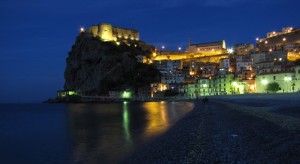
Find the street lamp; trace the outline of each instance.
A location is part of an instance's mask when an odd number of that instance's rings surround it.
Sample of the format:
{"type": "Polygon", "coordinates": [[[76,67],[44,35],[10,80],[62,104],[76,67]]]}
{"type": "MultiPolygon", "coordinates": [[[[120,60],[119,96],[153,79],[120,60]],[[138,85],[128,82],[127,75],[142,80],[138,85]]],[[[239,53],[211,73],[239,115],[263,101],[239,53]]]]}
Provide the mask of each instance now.
{"type": "Polygon", "coordinates": [[[180,47],[178,47],[178,49],[180,52],[182,48],[180,47]]]}
{"type": "Polygon", "coordinates": [[[264,84],[265,86],[268,82],[268,80],[264,79],[262,81],[263,86],[264,84]]]}
{"type": "Polygon", "coordinates": [[[80,32],[84,32],[85,31],[84,27],[81,27],[80,30],[80,32]]]}

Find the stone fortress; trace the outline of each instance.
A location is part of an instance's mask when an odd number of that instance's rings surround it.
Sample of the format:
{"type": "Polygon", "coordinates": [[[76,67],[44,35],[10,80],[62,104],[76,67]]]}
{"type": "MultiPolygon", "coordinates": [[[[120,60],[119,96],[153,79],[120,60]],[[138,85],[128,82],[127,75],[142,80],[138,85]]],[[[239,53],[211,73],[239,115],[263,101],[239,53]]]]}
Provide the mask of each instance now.
{"type": "Polygon", "coordinates": [[[139,32],[136,30],[124,28],[115,27],[110,24],[105,23],[101,23],[103,24],[94,25],[90,27],[86,30],[86,32],[91,34],[94,37],[99,37],[104,41],[124,41],[128,40],[137,41],[139,40],[139,32]]]}

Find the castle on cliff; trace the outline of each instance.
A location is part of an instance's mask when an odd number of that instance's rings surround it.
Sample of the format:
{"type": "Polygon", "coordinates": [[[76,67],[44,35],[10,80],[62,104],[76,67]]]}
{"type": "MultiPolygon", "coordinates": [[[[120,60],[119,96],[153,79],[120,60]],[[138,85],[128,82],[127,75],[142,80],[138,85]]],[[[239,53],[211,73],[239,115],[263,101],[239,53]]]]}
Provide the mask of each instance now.
{"type": "Polygon", "coordinates": [[[127,40],[138,41],[139,39],[139,33],[137,30],[129,29],[125,28],[115,27],[110,24],[105,23],[101,23],[103,24],[94,25],[90,27],[86,30],[86,32],[91,34],[94,37],[99,37],[104,41],[122,41],[127,40]]]}

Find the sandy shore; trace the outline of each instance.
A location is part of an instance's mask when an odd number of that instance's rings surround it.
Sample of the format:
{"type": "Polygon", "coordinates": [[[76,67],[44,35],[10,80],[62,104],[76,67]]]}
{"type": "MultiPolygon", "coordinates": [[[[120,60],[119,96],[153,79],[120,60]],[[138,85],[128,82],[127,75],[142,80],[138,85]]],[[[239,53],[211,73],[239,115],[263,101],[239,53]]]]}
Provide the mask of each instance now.
{"type": "Polygon", "coordinates": [[[135,153],[123,162],[126,163],[222,163],[300,163],[300,113],[300,96],[289,94],[279,94],[277,95],[248,95],[241,97],[235,98],[235,96],[213,97],[209,103],[205,105],[199,102],[195,102],[195,109],[191,112],[161,137],[135,153]]]}

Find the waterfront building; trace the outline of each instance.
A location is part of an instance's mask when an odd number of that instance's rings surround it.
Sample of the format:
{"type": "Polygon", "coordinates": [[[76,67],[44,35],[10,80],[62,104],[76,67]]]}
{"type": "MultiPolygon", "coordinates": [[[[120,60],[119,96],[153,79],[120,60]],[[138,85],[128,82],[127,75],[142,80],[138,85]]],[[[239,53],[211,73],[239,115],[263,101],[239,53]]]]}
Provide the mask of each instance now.
{"type": "Polygon", "coordinates": [[[150,93],[151,98],[161,96],[160,94],[161,92],[166,90],[170,88],[169,87],[167,84],[161,83],[151,83],[151,95],[150,93]]]}
{"type": "Polygon", "coordinates": [[[57,97],[61,97],[72,96],[78,95],[79,94],[75,91],[70,91],[60,90],[58,91],[57,92],[57,97]]]}
{"type": "Polygon", "coordinates": [[[214,81],[209,78],[201,78],[196,82],[198,83],[200,96],[209,96],[216,95],[216,90],[214,86],[214,81]]]}
{"type": "Polygon", "coordinates": [[[199,94],[198,85],[197,83],[190,83],[192,84],[188,84],[188,98],[192,99],[196,99],[199,98],[199,94]]]}
{"type": "Polygon", "coordinates": [[[289,92],[293,92],[300,91],[300,66],[295,66],[288,70],[283,71],[279,72],[269,72],[263,73],[256,75],[256,89],[257,93],[264,93],[268,92],[266,91],[267,85],[273,82],[275,82],[279,84],[280,90],[277,92],[285,93],[289,92]]]}

